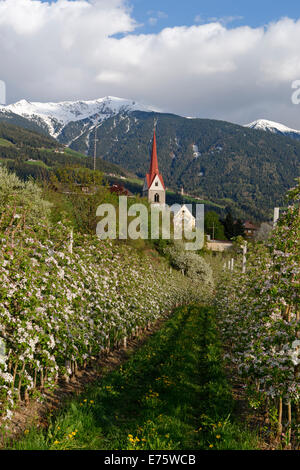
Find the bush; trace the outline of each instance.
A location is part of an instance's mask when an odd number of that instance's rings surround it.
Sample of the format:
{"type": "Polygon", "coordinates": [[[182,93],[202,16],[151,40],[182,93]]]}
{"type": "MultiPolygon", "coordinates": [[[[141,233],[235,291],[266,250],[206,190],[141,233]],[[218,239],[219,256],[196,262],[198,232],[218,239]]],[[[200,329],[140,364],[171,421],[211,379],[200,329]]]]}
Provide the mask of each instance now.
{"type": "Polygon", "coordinates": [[[48,218],[51,204],[48,202],[42,199],[42,191],[37,184],[32,181],[23,182],[13,173],[8,172],[6,168],[0,168],[0,210],[1,216],[4,212],[10,212],[6,209],[11,209],[11,214],[17,219],[22,213],[27,223],[32,226],[39,222],[41,218],[48,218]]]}
{"type": "Polygon", "coordinates": [[[203,284],[213,286],[213,277],[212,270],[208,263],[200,256],[196,253],[184,250],[183,243],[177,243],[172,247],[168,247],[165,249],[165,253],[169,258],[172,266],[177,269],[182,271],[186,276],[193,279],[198,282],[205,283],[203,284]]]}

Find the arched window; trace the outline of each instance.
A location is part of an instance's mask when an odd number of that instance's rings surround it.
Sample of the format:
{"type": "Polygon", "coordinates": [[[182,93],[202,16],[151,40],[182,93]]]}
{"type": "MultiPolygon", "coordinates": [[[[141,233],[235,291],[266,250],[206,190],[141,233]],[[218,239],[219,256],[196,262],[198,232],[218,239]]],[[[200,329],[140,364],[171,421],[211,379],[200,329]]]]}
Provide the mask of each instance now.
{"type": "Polygon", "coordinates": [[[157,192],[154,197],[154,202],[159,202],[159,195],[157,192]]]}

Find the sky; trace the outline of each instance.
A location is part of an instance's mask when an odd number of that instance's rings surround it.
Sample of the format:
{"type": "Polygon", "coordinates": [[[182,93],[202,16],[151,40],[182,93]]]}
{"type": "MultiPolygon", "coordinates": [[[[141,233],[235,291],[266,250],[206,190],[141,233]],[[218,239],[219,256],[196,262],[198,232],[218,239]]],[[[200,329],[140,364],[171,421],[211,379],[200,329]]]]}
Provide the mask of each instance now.
{"type": "Polygon", "coordinates": [[[58,0],[54,2],[43,0],[0,0],[0,79],[6,82],[8,104],[24,98],[30,101],[57,101],[94,99],[109,95],[133,99],[160,109],[185,116],[220,119],[243,124],[262,118],[279,122],[300,130],[300,105],[292,103],[293,83],[300,78],[300,1],[286,0],[282,2],[267,0],[212,0],[208,1],[194,0],[58,0]]]}

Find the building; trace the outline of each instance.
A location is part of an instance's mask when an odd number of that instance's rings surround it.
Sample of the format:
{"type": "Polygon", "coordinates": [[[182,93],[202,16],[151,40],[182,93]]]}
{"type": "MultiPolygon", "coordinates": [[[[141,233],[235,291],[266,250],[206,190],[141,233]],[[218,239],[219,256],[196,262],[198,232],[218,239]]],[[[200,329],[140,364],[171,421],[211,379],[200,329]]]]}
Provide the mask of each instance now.
{"type": "Polygon", "coordinates": [[[178,207],[177,209],[173,210],[171,209],[174,215],[173,218],[174,227],[185,227],[185,230],[192,230],[194,229],[196,224],[196,220],[195,218],[186,206],[186,205],[181,206],[183,207],[178,207]]]}
{"type": "Polygon", "coordinates": [[[253,238],[257,232],[257,231],[259,228],[259,227],[255,225],[250,221],[246,221],[243,225],[246,239],[247,238],[253,238]]]}
{"type": "Polygon", "coordinates": [[[233,243],[229,241],[217,240],[211,240],[210,235],[205,236],[207,237],[206,248],[211,251],[218,252],[223,252],[228,250],[233,247],[233,243]]]}
{"type": "Polygon", "coordinates": [[[157,151],[155,130],[154,129],[152,147],[151,160],[149,173],[147,173],[145,179],[143,189],[143,196],[146,197],[151,204],[165,205],[166,197],[166,191],[162,175],[159,173],[158,164],[157,151]]]}
{"type": "Polygon", "coordinates": [[[119,196],[129,196],[130,194],[128,190],[122,185],[115,183],[109,189],[110,192],[113,193],[117,194],[119,196]]]}

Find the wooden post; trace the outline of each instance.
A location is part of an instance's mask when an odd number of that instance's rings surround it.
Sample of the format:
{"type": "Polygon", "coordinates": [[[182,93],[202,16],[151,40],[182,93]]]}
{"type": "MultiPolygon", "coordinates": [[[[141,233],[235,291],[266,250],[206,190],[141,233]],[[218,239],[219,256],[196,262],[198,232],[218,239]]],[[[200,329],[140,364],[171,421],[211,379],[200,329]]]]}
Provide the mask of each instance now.
{"type": "Polygon", "coordinates": [[[70,253],[71,255],[73,252],[73,229],[71,229],[70,236],[70,241],[68,250],[70,253]]]}
{"type": "Polygon", "coordinates": [[[277,435],[279,439],[281,439],[282,429],[282,418],[283,404],[282,397],[279,398],[278,413],[278,422],[277,435]]]}

